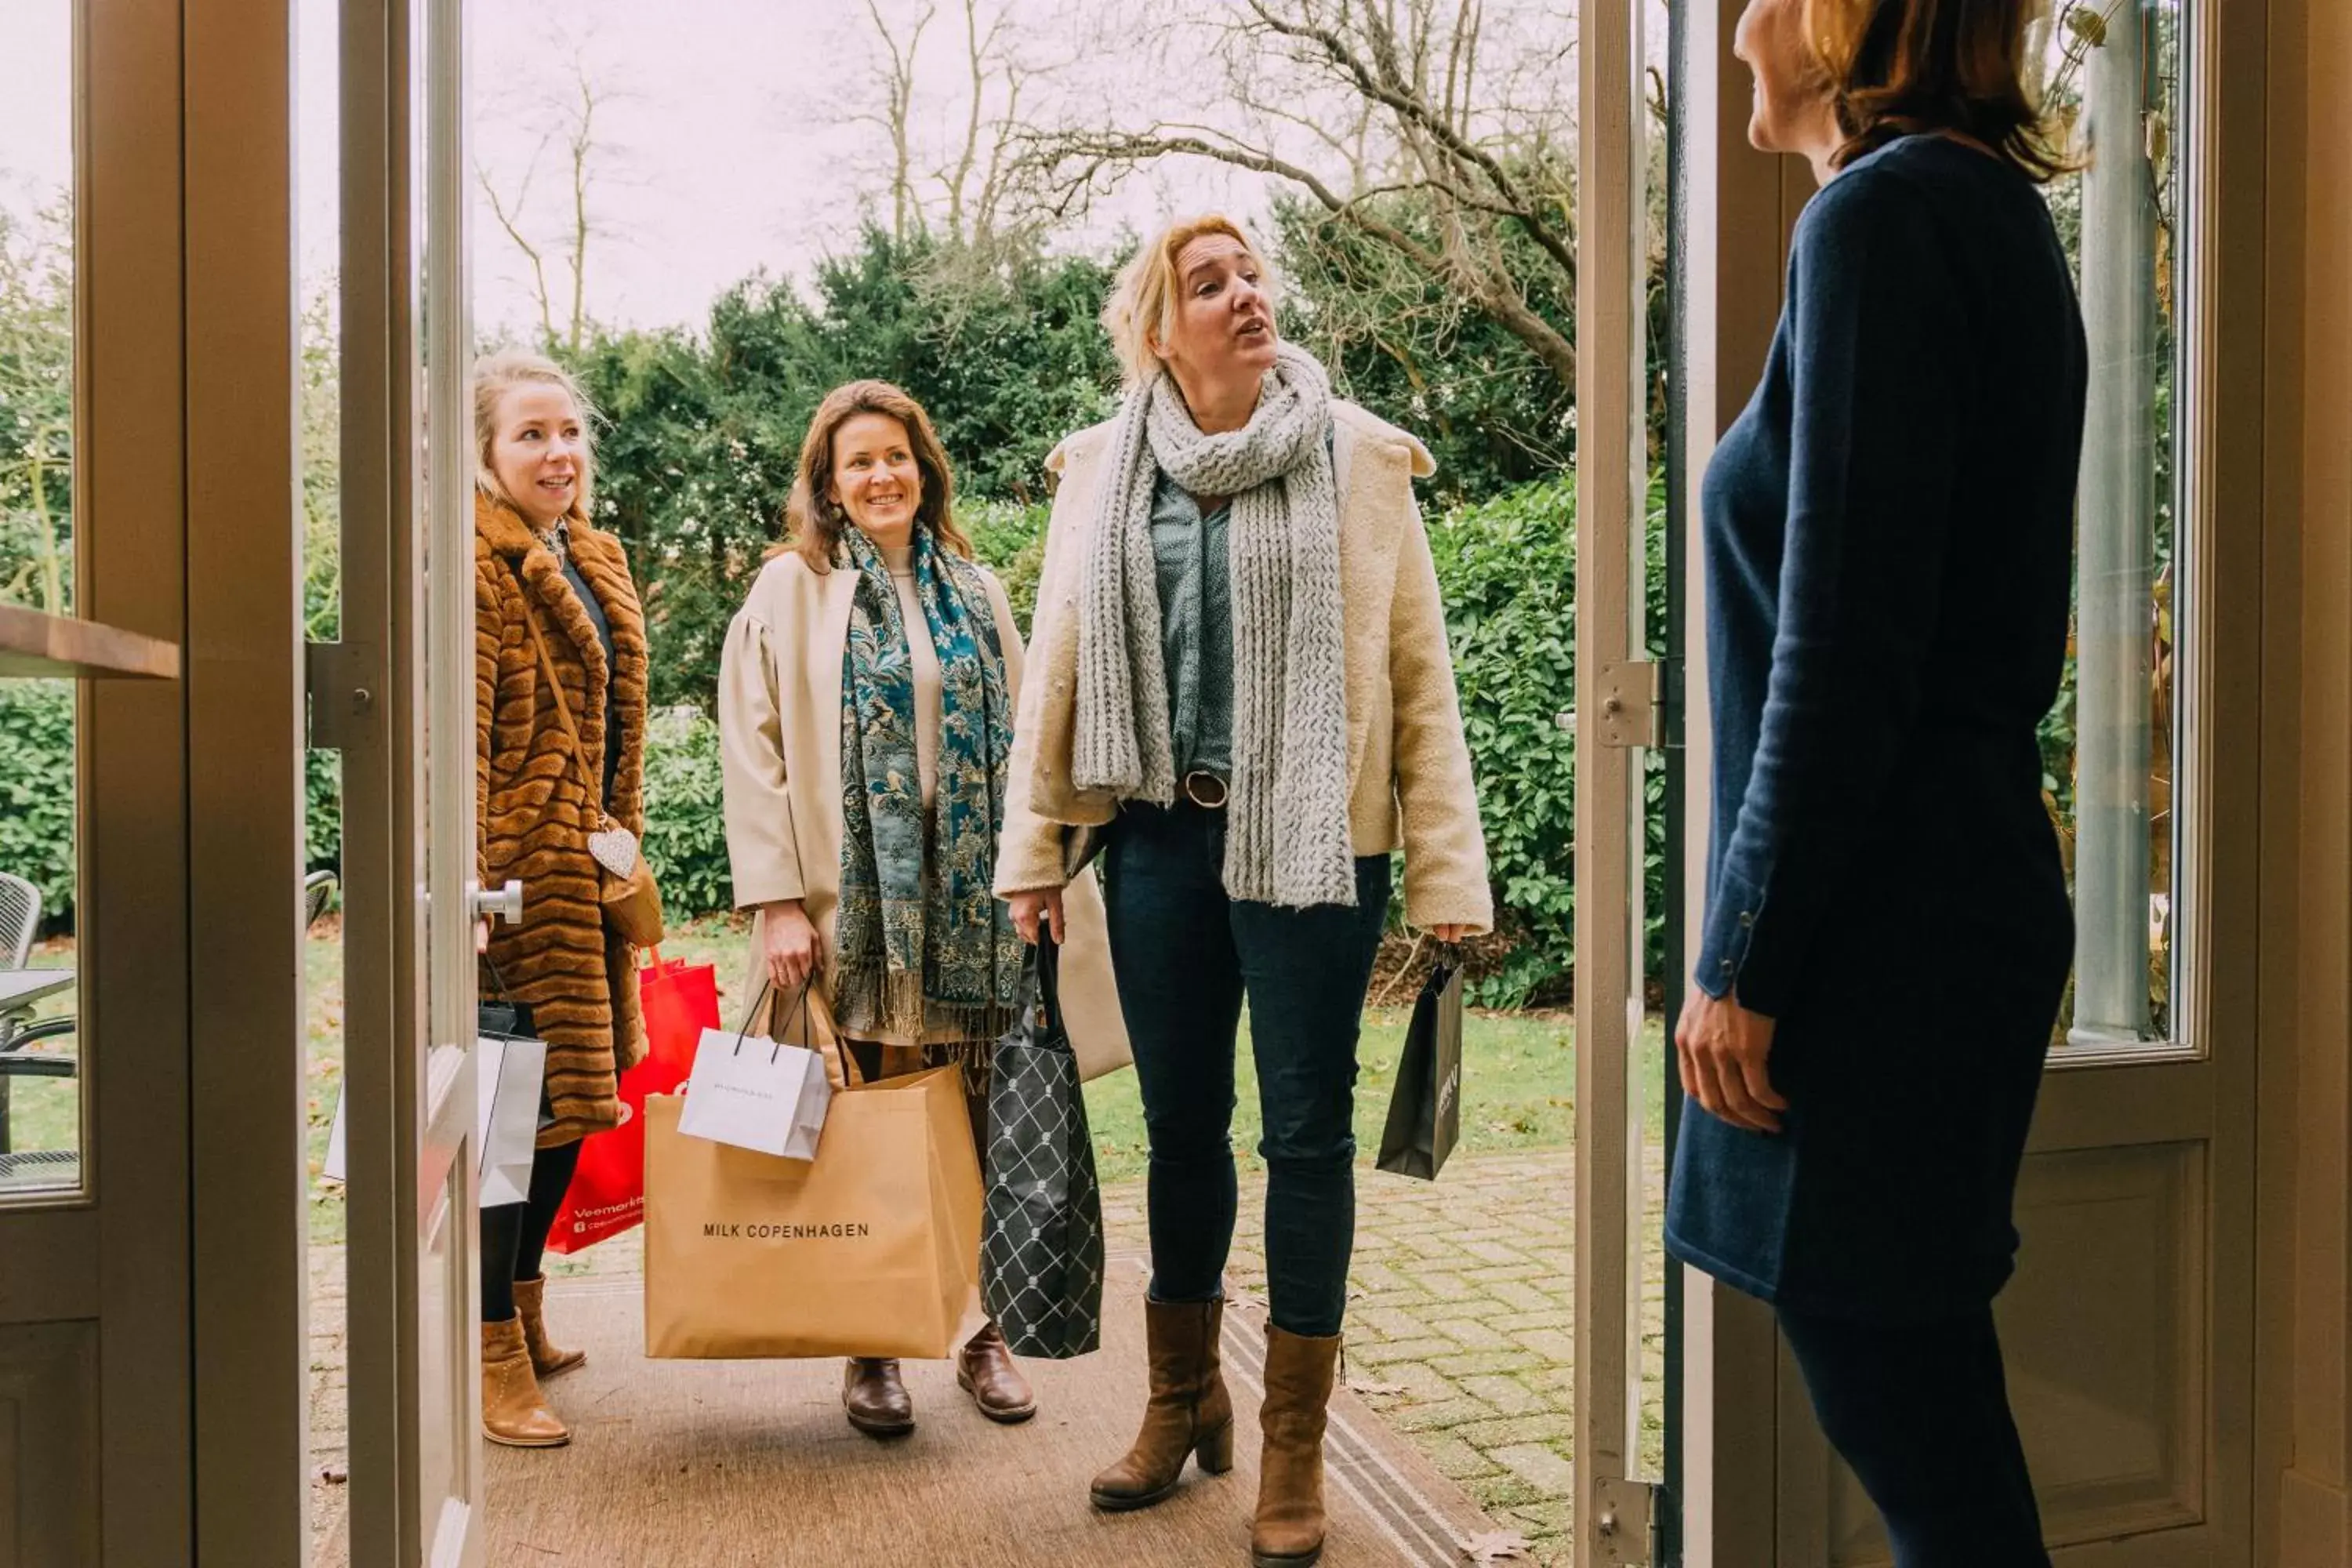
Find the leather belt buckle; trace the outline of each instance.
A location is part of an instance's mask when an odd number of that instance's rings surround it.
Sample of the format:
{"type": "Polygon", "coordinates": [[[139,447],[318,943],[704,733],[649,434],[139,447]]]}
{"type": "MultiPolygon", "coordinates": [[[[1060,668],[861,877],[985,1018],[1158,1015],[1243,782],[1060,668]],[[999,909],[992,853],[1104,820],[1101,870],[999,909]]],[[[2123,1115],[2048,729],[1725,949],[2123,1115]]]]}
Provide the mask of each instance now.
{"type": "Polygon", "coordinates": [[[1193,804],[1205,809],[1223,809],[1228,802],[1228,786],[1226,781],[1213,773],[1196,770],[1186,774],[1181,785],[1184,796],[1193,804]]]}

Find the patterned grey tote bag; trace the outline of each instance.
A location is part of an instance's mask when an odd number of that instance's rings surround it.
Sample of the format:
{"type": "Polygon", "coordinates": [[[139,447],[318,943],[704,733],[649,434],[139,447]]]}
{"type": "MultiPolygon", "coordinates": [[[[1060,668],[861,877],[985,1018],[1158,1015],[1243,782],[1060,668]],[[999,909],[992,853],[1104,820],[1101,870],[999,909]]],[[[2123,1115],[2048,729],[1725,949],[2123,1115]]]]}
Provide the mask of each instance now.
{"type": "Polygon", "coordinates": [[[989,1107],[989,1141],[985,1155],[982,1268],[982,1297],[1013,1354],[1066,1360],[1097,1349],[1105,1263],[1099,1186],[1077,1066],[1061,1017],[1057,984],[1057,951],[1049,938],[1032,952],[1017,1020],[994,1048],[989,1107]]]}

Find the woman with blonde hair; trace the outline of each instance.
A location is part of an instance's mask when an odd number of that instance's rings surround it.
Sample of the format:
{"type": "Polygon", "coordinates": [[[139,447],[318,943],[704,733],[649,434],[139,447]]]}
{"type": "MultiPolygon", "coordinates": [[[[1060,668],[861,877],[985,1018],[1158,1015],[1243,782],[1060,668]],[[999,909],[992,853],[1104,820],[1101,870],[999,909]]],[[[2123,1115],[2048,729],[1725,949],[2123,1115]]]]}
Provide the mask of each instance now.
{"type": "MultiPolygon", "coordinates": [[[[868,379],[835,389],[812,417],[788,510],[791,536],[760,573],[723,645],[719,700],[726,826],[737,906],[756,911],[751,985],[790,999],[811,976],[867,1077],[950,1064],[960,1066],[976,1144],[985,1151],[992,1049],[1012,1019],[1024,952],[991,890],[1023,656],[1019,632],[1001,583],[975,560],[954,515],[952,470],[926,410],[898,386],[868,379]]],[[[992,1322],[961,1349],[957,1379],[986,1418],[1011,1425],[1032,1417],[1036,1400],[992,1322]]],[[[915,1412],[896,1361],[855,1357],[845,1368],[843,1398],[848,1422],[872,1436],[911,1431],[915,1412]]],[[[1066,996],[1074,1027],[1117,1028],[1116,1015],[1066,996]]]]}
{"type": "Polygon", "coordinates": [[[569,1431],[547,1407],[539,1382],[581,1364],[585,1354],[551,1345],[541,1320],[541,1252],[586,1136],[622,1121],[616,1078],[645,1055],[631,944],[607,928],[588,837],[607,819],[643,833],[647,647],[641,604],[620,542],[589,522],[593,470],[593,411],[572,377],[543,356],[510,351],[480,360],[473,374],[478,447],[475,567],[478,879],[487,887],[517,878],[524,886],[524,918],[488,935],[488,963],[516,1010],[509,1027],[546,1040],[545,1100],[526,1204],[484,1208],[481,1218],[483,1425],[490,1441],[522,1447],[564,1444],[569,1431]]]}
{"type": "Polygon", "coordinates": [[[2068,262],[2039,185],[2062,169],[2022,80],[2028,0],[1750,0],[1735,37],[1756,81],[1750,139],[1761,150],[1804,155],[1822,187],[1796,226],[1783,316],[1757,395],[1719,442],[1706,481],[1704,512],[1715,753],[1714,840],[1703,947],[1676,1040],[1686,1101],[1666,1223],[1667,1246],[1684,1261],[1772,1304],[1823,1426],[1885,1519],[1899,1568],[2048,1568],[2032,1479],[2007,1396],[1991,1303],[2014,1268],[2013,1193],[2074,945],[2066,878],[2043,802],[2037,725],[2058,696],[2068,639],[2074,505],[2084,420],[2088,357],[2068,262]]]}
{"type": "Polygon", "coordinates": [[[997,881],[1024,937],[1059,931],[1074,840],[1102,837],[1112,964],[1129,1031],[1150,1137],[1149,1402],[1138,1440],[1091,1488],[1099,1509],[1140,1509],[1169,1496],[1191,1456],[1213,1474],[1231,1465],[1234,1415],[1217,1357],[1226,1265],[1238,1199],[1230,1134],[1239,1014],[1247,999],[1264,1112],[1269,1323],[1261,1482],[1251,1546],[1258,1568],[1298,1568],[1319,1559],[1325,1533],[1321,1446],[1339,1351],[1354,1222],[1352,1099],[1361,1009],[1390,902],[1391,851],[1404,849],[1406,918],[1448,942],[1492,924],[1486,854],[1432,556],[1411,485],[1433,466],[1416,439],[1334,396],[1323,367],[1277,335],[1267,269],[1239,226],[1214,216],[1171,224],[1125,268],[1104,318],[1124,365],[1128,390],[1117,418],[1068,437],[1047,459],[1059,474],[1033,634],[1044,672],[1024,689],[997,881]]]}

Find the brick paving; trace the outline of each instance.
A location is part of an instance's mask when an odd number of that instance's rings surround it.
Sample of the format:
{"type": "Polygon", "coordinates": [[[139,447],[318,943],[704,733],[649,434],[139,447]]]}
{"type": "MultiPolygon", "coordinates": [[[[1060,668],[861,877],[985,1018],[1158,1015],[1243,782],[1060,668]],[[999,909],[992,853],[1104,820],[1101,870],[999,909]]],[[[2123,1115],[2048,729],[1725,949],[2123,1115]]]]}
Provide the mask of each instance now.
{"type": "MultiPolygon", "coordinates": [[[[1506,1530],[1524,1535],[1537,1564],[1566,1563],[1572,1481],[1572,1152],[1565,1149],[1456,1158],[1435,1184],[1365,1171],[1360,1180],[1359,1236],[1350,1291],[1348,1366],[1350,1386],[1506,1530]]],[[[315,1495],[321,1563],[341,1559],[328,1539],[341,1526],[340,1471],[346,1455],[342,1249],[326,1246],[312,1249],[311,1374],[314,1461],[323,1475],[315,1495]]],[[[1643,1468],[1654,1476],[1662,1459],[1663,1260],[1653,1237],[1643,1272],[1642,1339],[1644,1363],[1643,1468]]],[[[1263,1296],[1263,1177],[1247,1178],[1229,1283],[1239,1295],[1263,1296]]],[[[552,1277],[625,1276],[640,1271],[642,1250],[635,1232],[572,1258],[550,1258],[552,1277]]],[[[1145,1233],[1142,1185],[1130,1182],[1105,1191],[1105,1215],[1112,1247],[1142,1248],[1145,1233]]],[[[1664,1183],[1654,1148],[1649,1166],[1650,1213],[1657,1214],[1664,1183]]]]}

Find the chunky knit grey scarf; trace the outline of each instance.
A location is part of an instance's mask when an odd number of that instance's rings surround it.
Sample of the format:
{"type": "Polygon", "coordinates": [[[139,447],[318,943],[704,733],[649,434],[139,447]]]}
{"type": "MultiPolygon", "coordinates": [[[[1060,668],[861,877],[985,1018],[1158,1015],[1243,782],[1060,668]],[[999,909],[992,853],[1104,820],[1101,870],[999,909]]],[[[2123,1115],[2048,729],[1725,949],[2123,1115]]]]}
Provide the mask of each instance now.
{"type": "Polygon", "coordinates": [[[1286,907],[1355,903],[1349,810],[1338,503],[1329,441],[1331,389],[1325,370],[1304,350],[1283,344],[1246,427],[1210,437],[1200,432],[1169,376],[1128,395],[1115,424],[1093,524],[1081,597],[1073,782],[1079,787],[1166,805],[1175,797],[1169,699],[1150,518],[1158,470],[1197,496],[1233,498],[1228,542],[1234,613],[1234,776],[1229,782],[1223,883],[1230,897],[1286,907]]]}

